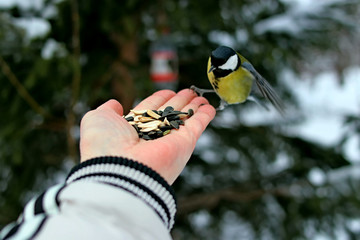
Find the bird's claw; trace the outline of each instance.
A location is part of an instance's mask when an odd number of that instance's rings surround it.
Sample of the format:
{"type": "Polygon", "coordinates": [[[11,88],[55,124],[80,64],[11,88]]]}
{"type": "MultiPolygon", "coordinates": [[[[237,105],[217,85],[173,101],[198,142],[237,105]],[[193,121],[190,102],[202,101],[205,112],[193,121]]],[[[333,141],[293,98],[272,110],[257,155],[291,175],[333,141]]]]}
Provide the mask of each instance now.
{"type": "Polygon", "coordinates": [[[202,90],[198,88],[194,85],[192,85],[191,87],[190,85],[190,90],[191,90],[196,94],[200,94],[198,95],[202,97],[203,93],[200,91],[198,90],[202,90]]]}
{"type": "Polygon", "coordinates": [[[211,89],[202,89],[197,87],[193,85],[189,88],[196,93],[201,97],[202,97],[204,93],[215,93],[215,90],[211,89]]]}
{"type": "Polygon", "coordinates": [[[201,89],[197,87],[194,85],[193,84],[190,88],[192,91],[201,97],[202,97],[204,93],[203,89],[201,89]]]}
{"type": "Polygon", "coordinates": [[[225,109],[226,106],[228,106],[228,103],[226,102],[222,99],[221,98],[220,104],[216,109],[216,111],[223,111],[221,110],[225,109]]]}

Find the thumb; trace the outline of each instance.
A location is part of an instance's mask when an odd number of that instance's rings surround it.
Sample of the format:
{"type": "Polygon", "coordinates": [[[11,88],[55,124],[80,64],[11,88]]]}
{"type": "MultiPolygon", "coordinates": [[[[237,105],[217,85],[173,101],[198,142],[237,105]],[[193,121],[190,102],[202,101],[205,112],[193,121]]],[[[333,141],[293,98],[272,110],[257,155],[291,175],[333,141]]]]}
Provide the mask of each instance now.
{"type": "Polygon", "coordinates": [[[116,100],[115,99],[111,99],[106,102],[98,107],[97,109],[102,110],[111,110],[116,112],[117,114],[122,115],[123,115],[123,108],[121,104],[116,100]]]}

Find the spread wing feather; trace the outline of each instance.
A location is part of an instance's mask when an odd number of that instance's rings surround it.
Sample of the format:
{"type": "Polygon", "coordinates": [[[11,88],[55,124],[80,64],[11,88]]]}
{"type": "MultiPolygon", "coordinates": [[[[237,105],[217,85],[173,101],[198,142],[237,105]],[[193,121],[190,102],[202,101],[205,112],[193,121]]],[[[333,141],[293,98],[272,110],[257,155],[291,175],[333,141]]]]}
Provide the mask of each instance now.
{"type": "Polygon", "coordinates": [[[255,81],[258,88],[263,96],[270,101],[271,104],[277,109],[280,114],[284,115],[284,109],[285,109],[284,105],[281,100],[271,86],[255,69],[249,62],[243,62],[242,67],[246,68],[255,77],[255,81]]]}

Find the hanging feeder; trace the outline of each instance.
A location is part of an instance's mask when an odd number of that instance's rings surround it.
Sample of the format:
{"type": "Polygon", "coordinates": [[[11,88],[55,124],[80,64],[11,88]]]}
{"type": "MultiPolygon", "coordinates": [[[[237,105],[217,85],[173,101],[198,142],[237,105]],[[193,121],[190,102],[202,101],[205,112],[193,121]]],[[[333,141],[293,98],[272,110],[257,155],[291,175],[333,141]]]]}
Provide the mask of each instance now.
{"type": "Polygon", "coordinates": [[[151,79],[155,86],[157,90],[163,89],[167,89],[176,90],[178,83],[178,57],[175,45],[171,41],[168,34],[164,34],[152,44],[150,50],[151,60],[150,75],[151,79]]]}

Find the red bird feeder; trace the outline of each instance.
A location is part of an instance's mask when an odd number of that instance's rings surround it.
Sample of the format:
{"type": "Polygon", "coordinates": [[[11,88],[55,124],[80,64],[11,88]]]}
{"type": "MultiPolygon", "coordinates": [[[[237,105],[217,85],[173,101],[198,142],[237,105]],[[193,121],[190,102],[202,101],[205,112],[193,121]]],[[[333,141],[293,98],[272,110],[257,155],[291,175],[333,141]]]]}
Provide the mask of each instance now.
{"type": "Polygon", "coordinates": [[[155,86],[157,90],[163,89],[167,89],[176,90],[178,82],[178,57],[177,52],[175,47],[170,40],[168,35],[163,35],[160,39],[156,41],[152,44],[150,52],[151,56],[151,60],[150,75],[151,79],[155,86]]]}

